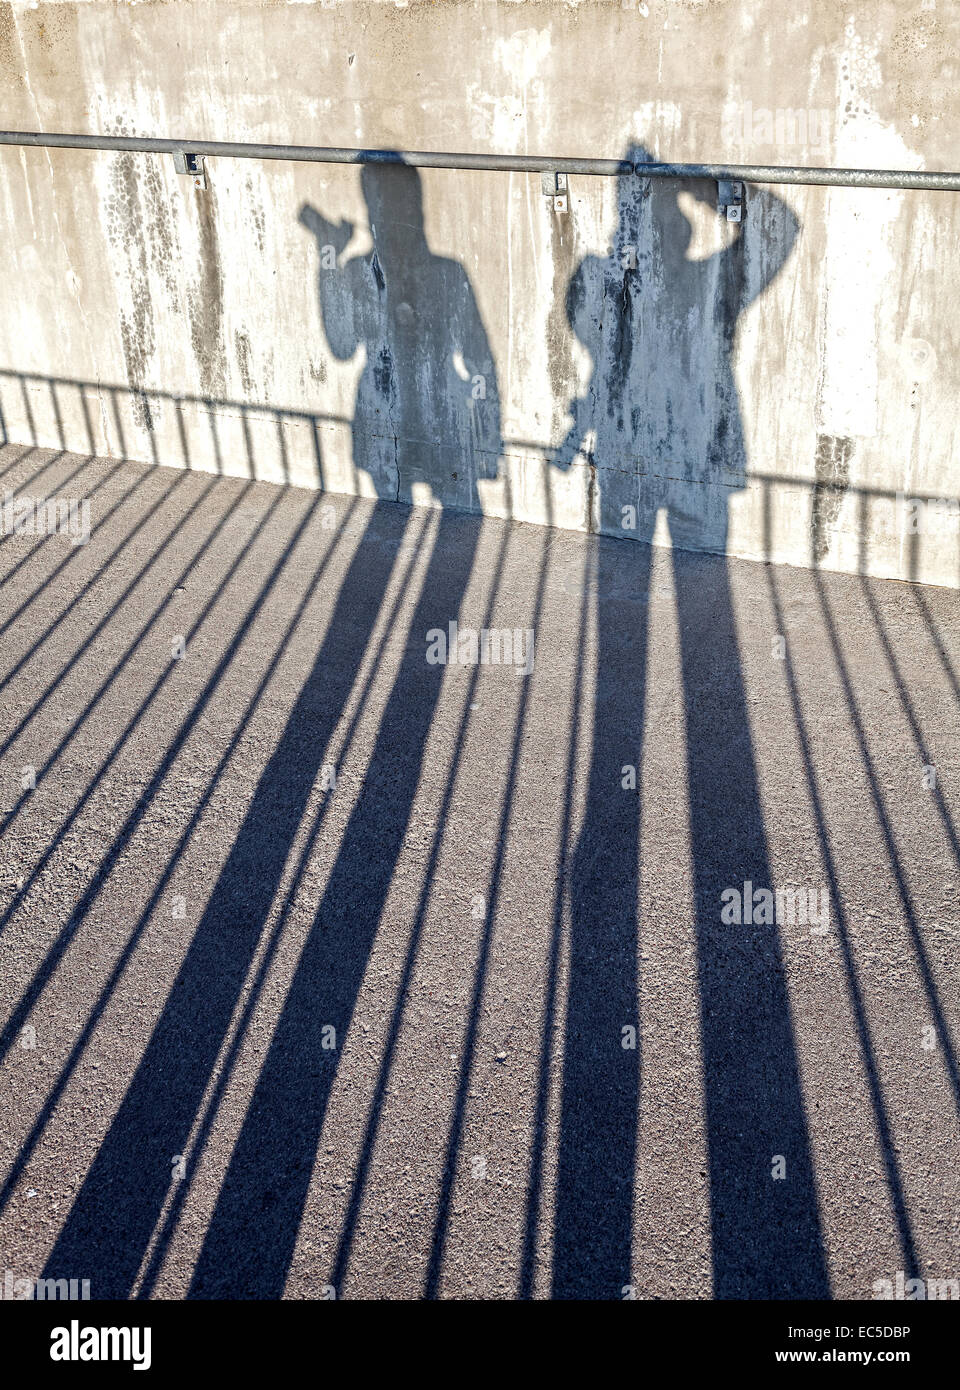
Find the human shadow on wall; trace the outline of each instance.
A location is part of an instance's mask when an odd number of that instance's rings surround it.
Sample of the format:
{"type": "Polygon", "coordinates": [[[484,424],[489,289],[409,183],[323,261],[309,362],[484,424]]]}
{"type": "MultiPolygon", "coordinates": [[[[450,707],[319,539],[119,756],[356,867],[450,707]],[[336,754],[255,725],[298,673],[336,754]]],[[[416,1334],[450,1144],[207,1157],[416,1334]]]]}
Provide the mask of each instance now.
{"type": "Polygon", "coordinates": [[[362,348],[366,361],[358,383],[352,426],[354,467],[367,471],[379,496],[409,500],[414,485],[426,483],[439,501],[474,511],[482,510],[476,482],[496,476],[500,449],[500,412],[496,372],[484,325],[466,271],[458,261],[432,254],[426,241],[420,176],[414,168],[365,165],[360,175],[373,247],[339,264],[355,231],[350,221],[331,222],[310,205],[303,206],[299,220],[317,236],[320,307],[329,348],[339,361],[352,360],[362,348]]]}
{"type": "MultiPolygon", "coordinates": [[[[389,506],[376,506],[351,559],[325,635],[272,755],[262,771],[232,848],[198,922],[176,980],[104,1142],[98,1150],[47,1263],[46,1277],[92,1277],[99,1298],[129,1297],[149,1249],[151,1269],[160,1267],[171,1223],[156,1233],[171,1192],[171,1162],[184,1154],[257,953],[294,843],[392,582],[402,573],[399,551],[414,518],[389,506]]],[[[426,663],[426,633],[456,618],[471,574],[480,525],[477,518],[442,512],[411,624],[411,641],[385,706],[374,750],[257,1081],[194,1272],[190,1296],[275,1298],[283,1292],[337,1064],[324,1029],[346,1036],[412,807],[445,667],[426,663]]],[[[335,355],[346,359],[362,345],[367,355],[353,422],[355,466],[369,471],[378,491],[396,496],[398,474],[419,478],[441,497],[447,482],[436,470],[446,463],[429,442],[467,431],[471,488],[480,474],[495,472],[499,450],[499,409],[495,367],[468,276],[458,264],[433,256],[424,237],[419,176],[412,168],[363,169],[374,250],[339,270],[320,265],[319,294],[324,327],[335,355]],[[485,378],[482,396],[471,389],[477,374],[485,378]]],[[[344,246],[344,231],[307,209],[302,215],[324,245],[344,246]]],[[[189,1170],[172,1197],[178,1209],[192,1176],[189,1170]]]]}
{"type": "MultiPolygon", "coordinates": [[[[793,245],[798,223],[784,203],[767,191],[750,190],[746,228],[706,259],[688,259],[692,231],[673,180],[620,178],[616,241],[607,257],[587,256],[573,275],[567,293],[567,321],[592,358],[592,378],[571,407],[574,422],[552,461],[562,469],[584,454],[596,486],[590,492],[594,527],[650,543],[660,511],[669,527],[681,649],[711,1212],[714,1293],[721,1298],[830,1296],[777,926],[725,926],[720,919],[722,889],[745,884],[773,887],[725,551],[729,498],[745,481],[745,444],[731,357],[739,315],[777,274],[793,245]],[[771,1178],[776,1154],[786,1158],[786,1180],[771,1178]],[[716,557],[686,554],[680,546],[716,552],[716,557]]],[[[644,728],[644,691],[651,556],[648,544],[627,547],[601,537],[594,548],[594,587],[598,632],[597,680],[587,803],[572,866],[570,956],[555,1213],[552,1284],[554,1297],[617,1297],[638,1282],[633,1222],[641,1068],[638,940],[671,929],[669,921],[638,922],[640,796],[623,786],[623,767],[635,765],[640,788],[643,746],[657,731],[644,728]],[[637,1049],[622,1046],[626,1026],[637,1029],[637,1049]]],[[[681,186],[715,207],[716,184],[702,181],[681,186]]],[[[651,161],[641,146],[626,154],[636,164],[651,161]]]]}

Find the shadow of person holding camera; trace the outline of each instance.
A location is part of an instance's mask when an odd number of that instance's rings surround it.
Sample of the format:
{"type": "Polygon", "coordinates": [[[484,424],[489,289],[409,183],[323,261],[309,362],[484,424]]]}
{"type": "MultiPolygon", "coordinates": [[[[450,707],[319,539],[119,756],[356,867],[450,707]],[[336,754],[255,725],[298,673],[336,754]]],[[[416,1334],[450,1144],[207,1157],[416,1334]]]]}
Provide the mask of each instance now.
{"type": "Polygon", "coordinates": [[[353,467],[367,472],[380,496],[410,500],[415,484],[426,485],[439,503],[481,511],[476,482],[497,477],[500,448],[500,406],[496,372],[486,332],[468,275],[460,262],[433,254],[426,239],[420,173],[413,167],[365,164],[360,174],[372,242],[371,250],[342,260],[355,229],[349,221],[332,222],[308,204],[301,209],[300,220],[317,238],[319,258],[318,291],[320,312],[330,351],[339,362],[351,361],[362,349],[365,363],[358,382],[352,423],[353,467]]]}

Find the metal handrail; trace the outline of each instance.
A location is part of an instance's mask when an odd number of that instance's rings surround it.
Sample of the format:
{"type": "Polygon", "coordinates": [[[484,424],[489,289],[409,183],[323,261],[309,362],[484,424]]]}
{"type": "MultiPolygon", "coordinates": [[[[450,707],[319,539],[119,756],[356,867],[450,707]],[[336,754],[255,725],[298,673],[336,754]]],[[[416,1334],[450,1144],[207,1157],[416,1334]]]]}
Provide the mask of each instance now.
{"type": "Polygon", "coordinates": [[[824,168],[792,166],[693,164],[639,164],[634,165],[634,173],[643,177],[707,178],[717,180],[736,180],[744,182],[836,186],[860,188],[912,189],[936,191],[960,191],[960,173],[842,168],[824,168]]]}
{"type": "Polygon", "coordinates": [[[531,173],[557,173],[597,176],[631,176],[685,179],[702,178],[759,183],[795,184],[940,191],[960,191],[960,173],[790,166],[660,163],[613,159],[454,153],[174,139],[165,138],[0,131],[0,145],[66,148],[177,155],[187,152],[203,156],[341,164],[403,165],[408,167],[531,173]]]}
{"type": "Polygon", "coordinates": [[[525,155],[514,156],[291,145],[116,136],[96,136],[25,132],[0,132],[0,144],[172,154],[187,152],[204,156],[344,164],[402,165],[412,167],[535,173],[551,172],[613,176],[633,174],[634,166],[631,161],[588,158],[549,158],[525,155]]]}

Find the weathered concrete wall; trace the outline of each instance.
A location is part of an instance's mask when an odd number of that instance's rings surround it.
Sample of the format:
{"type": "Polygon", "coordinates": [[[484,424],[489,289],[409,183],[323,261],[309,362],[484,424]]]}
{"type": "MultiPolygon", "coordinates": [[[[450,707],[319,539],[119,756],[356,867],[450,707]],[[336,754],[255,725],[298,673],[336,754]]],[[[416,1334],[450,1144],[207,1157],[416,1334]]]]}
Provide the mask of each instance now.
{"type": "MultiPolygon", "coordinates": [[[[960,194],[751,187],[742,229],[718,219],[713,185],[572,178],[568,213],[554,212],[535,175],[387,170],[208,160],[208,189],[196,190],[167,157],[0,149],[0,401],[6,438],[494,513],[797,563],[957,585],[958,321],[951,294],[960,266],[960,194]]],[[[781,6],[751,0],[465,3],[98,3],[0,5],[0,123],[4,128],[456,150],[939,169],[956,166],[958,14],[942,0],[781,6]]]]}

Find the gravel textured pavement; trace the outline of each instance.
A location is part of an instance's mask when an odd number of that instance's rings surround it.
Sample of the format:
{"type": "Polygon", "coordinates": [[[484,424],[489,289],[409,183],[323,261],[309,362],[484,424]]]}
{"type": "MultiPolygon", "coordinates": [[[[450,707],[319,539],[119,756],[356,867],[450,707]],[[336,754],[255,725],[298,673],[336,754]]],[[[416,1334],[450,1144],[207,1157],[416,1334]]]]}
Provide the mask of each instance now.
{"type": "Polygon", "coordinates": [[[0,1277],[89,1279],[93,1297],[364,1298],[874,1298],[898,1278],[960,1279],[960,855],[960,597],[956,592],[677,552],[520,524],[7,445],[0,450],[0,493],[90,500],[91,536],[0,536],[0,995],[4,1019],[0,1132],[0,1277]]]}

